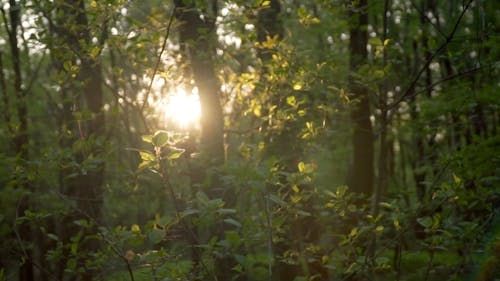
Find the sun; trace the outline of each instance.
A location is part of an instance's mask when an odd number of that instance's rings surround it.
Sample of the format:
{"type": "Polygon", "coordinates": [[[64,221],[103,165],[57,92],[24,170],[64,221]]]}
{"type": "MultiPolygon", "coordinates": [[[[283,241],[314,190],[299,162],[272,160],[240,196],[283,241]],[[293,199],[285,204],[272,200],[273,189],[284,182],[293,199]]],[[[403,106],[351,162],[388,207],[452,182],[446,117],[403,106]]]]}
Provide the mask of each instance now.
{"type": "Polygon", "coordinates": [[[184,89],[180,89],[168,95],[165,102],[164,110],[166,119],[182,129],[197,127],[199,123],[201,115],[201,109],[199,97],[197,93],[197,89],[195,88],[189,95],[184,89]]]}

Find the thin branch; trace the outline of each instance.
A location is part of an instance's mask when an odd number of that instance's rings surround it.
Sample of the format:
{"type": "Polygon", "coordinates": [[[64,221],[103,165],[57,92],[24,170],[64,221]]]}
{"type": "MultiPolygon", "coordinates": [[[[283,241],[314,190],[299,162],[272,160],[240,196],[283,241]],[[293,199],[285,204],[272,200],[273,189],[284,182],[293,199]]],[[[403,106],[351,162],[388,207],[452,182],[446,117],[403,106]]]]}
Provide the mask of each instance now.
{"type": "Polygon", "coordinates": [[[415,87],[418,81],[424,72],[429,66],[437,55],[441,53],[447,46],[451,41],[454,36],[463,17],[470,6],[474,0],[469,0],[467,4],[464,7],[462,12],[458,18],[452,30],[448,36],[447,36],[445,41],[441,45],[432,55],[421,68],[414,79],[412,81],[405,92],[394,102],[387,108],[392,109],[394,108],[400,103],[407,98],[415,96],[417,94],[410,94],[415,87]]]}
{"type": "MultiPolygon", "coordinates": [[[[485,68],[485,66],[481,66],[471,69],[470,69],[451,75],[445,77],[440,80],[433,83],[428,87],[424,89],[418,91],[414,94],[408,97],[410,97],[415,96],[423,92],[434,89],[436,86],[443,83],[454,79],[460,77],[469,75],[481,70],[485,68]]],[[[494,64],[489,64],[491,65],[485,65],[487,66],[491,66],[494,64]]]]}
{"type": "Polygon", "coordinates": [[[165,50],[166,46],[169,36],[175,13],[177,7],[176,7],[175,3],[174,3],[167,27],[166,32],[159,55],[158,56],[152,76],[146,93],[144,101],[141,107],[141,112],[143,111],[146,106],[148,102],[148,98],[150,94],[155,76],[158,70],[161,60],[162,55],[165,50]]]}
{"type": "Polygon", "coordinates": [[[422,17],[433,26],[436,31],[438,31],[439,34],[442,35],[443,38],[447,38],[446,34],[441,30],[439,26],[432,22],[430,18],[425,14],[425,11],[420,10],[417,5],[416,5],[414,1],[410,1],[411,4],[421,16],[422,17]]]}

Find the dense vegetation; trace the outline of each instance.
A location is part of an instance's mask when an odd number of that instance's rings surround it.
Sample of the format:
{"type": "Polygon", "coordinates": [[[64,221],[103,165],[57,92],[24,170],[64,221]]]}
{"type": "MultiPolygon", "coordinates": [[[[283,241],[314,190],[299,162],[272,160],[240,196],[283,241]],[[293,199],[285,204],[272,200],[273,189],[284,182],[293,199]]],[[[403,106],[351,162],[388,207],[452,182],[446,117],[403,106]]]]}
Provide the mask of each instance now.
{"type": "Polygon", "coordinates": [[[173,0],[0,0],[0,275],[0,280],[477,280],[499,280],[500,256],[500,36],[500,2],[491,0],[312,0],[306,1],[284,0],[173,0]],[[192,121],[195,106],[172,105],[178,92],[199,99],[201,118],[192,121]]]}

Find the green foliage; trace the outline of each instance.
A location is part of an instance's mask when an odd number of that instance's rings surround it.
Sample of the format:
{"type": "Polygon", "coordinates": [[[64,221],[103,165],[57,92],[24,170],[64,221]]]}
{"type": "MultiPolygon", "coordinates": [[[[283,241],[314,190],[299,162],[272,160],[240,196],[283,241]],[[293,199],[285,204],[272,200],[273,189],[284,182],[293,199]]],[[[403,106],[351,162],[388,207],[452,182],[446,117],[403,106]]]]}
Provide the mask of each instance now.
{"type": "Polygon", "coordinates": [[[225,164],[215,165],[200,152],[204,146],[197,123],[186,128],[165,116],[165,103],[172,92],[184,90],[189,94],[201,92],[193,82],[179,34],[181,23],[171,14],[182,12],[167,1],[83,1],[84,9],[71,9],[68,1],[0,1],[2,23],[0,39],[0,281],[18,279],[28,265],[40,279],[151,280],[488,280],[497,280],[500,167],[498,51],[498,2],[475,0],[458,23],[463,7],[451,1],[417,1],[413,5],[395,0],[385,12],[384,1],[373,1],[366,9],[370,17],[367,56],[356,73],[349,73],[349,27],[355,1],[218,1],[218,18],[205,1],[190,1],[206,22],[214,25],[214,71],[220,91],[216,94],[224,110],[225,164]],[[386,167],[385,185],[377,188],[372,197],[355,193],[346,184],[347,178],[360,175],[350,167],[353,145],[351,111],[357,103],[349,89],[350,78],[369,90],[373,142],[378,147],[376,168],[379,181],[386,167]],[[279,27],[259,20],[259,14],[275,7],[280,2],[279,27]],[[87,91],[94,81],[102,90],[102,103],[93,108],[97,94],[87,91]],[[16,35],[19,54],[11,49],[11,34],[16,35]],[[267,38],[258,43],[257,30],[267,30],[267,38]],[[16,10],[22,26],[12,29],[16,10]],[[166,50],[158,54],[166,37],[166,50]],[[283,37],[273,32],[283,29],[283,37]],[[388,22],[384,32],[384,13],[388,22]],[[418,187],[425,191],[420,199],[418,187]]]}

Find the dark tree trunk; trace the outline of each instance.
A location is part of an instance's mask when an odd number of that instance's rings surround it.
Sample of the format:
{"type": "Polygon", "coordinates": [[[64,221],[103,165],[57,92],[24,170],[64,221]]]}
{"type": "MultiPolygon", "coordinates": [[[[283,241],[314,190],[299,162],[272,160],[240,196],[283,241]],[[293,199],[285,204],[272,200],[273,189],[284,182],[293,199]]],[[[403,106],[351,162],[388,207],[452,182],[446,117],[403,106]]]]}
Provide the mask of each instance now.
{"type": "MultiPolygon", "coordinates": [[[[53,32],[53,40],[49,46],[54,49],[52,56],[54,66],[61,72],[66,72],[67,78],[60,86],[62,108],[60,112],[59,129],[61,133],[59,140],[59,144],[63,150],[69,148],[77,141],[83,141],[88,144],[85,149],[73,151],[73,160],[80,164],[87,160],[91,155],[98,160],[103,148],[105,125],[105,120],[102,112],[103,98],[101,66],[97,58],[89,53],[93,45],[91,38],[84,0],[66,0],[54,4],[58,12],[55,20],[50,22],[51,32],[53,32]],[[93,115],[85,120],[76,120],[73,114],[74,109],[81,110],[87,110],[93,115]],[[64,65],[69,62],[73,65],[79,65],[79,70],[75,73],[64,65]],[[65,54],[63,57],[57,54],[65,54]]],[[[61,192],[70,200],[76,201],[76,208],[67,216],[57,223],[57,232],[61,240],[70,243],[70,239],[79,232],[83,230],[85,234],[95,233],[97,225],[101,222],[102,194],[104,167],[103,161],[96,161],[95,165],[84,173],[79,169],[70,167],[59,170],[59,180],[61,192]],[[93,226],[88,229],[82,229],[74,225],[74,221],[82,219],[89,221],[93,226]]],[[[100,245],[96,238],[87,239],[80,245],[81,253],[97,251],[100,245]]],[[[94,280],[98,272],[94,270],[87,270],[81,276],[82,280],[94,280]]],[[[64,268],[68,257],[64,256],[60,261],[57,276],[64,279],[64,268]]],[[[84,262],[86,257],[81,257],[80,262],[84,262]]]]}
{"type": "Polygon", "coordinates": [[[215,19],[206,17],[202,20],[194,4],[186,5],[186,1],[174,0],[177,10],[176,17],[181,23],[179,30],[180,40],[185,56],[189,57],[190,69],[200,96],[201,112],[201,141],[202,151],[212,164],[216,165],[220,165],[224,163],[224,154],[223,115],[219,97],[219,84],[212,59],[215,54],[215,19]]]}
{"type": "MultiPolygon", "coordinates": [[[[222,108],[219,97],[220,89],[213,59],[215,55],[215,20],[217,12],[216,2],[212,1],[212,11],[208,11],[203,19],[194,1],[173,0],[176,7],[176,19],[180,22],[179,29],[179,40],[185,61],[188,66],[185,72],[186,78],[192,77],[199,93],[201,110],[201,136],[200,140],[201,154],[206,162],[199,167],[195,168],[192,178],[192,182],[203,182],[206,175],[204,170],[208,168],[223,165],[225,161],[224,142],[224,134],[223,130],[224,124],[222,108]],[[206,15],[210,12],[214,17],[206,15]]],[[[235,275],[233,268],[237,263],[231,255],[223,255],[216,258],[215,263],[215,277],[219,280],[228,280],[235,275]]],[[[191,237],[189,242],[192,249],[192,260],[195,274],[200,276],[201,252],[197,245],[197,237],[191,237]]],[[[224,191],[215,190],[219,185],[216,178],[214,183],[208,187],[207,194],[211,197],[224,197],[224,191]]],[[[212,229],[212,234],[222,237],[225,228],[221,223],[212,229]]],[[[198,235],[198,229],[192,229],[193,235],[198,235]]]]}
{"type": "MultiPolygon", "coordinates": [[[[424,199],[426,191],[425,180],[425,171],[423,170],[423,166],[425,162],[424,140],[422,136],[422,131],[419,124],[419,114],[416,103],[415,93],[415,89],[413,86],[409,91],[409,95],[411,98],[409,102],[410,110],[410,116],[414,127],[413,132],[413,140],[412,144],[415,149],[413,156],[412,165],[413,176],[415,183],[417,197],[418,201],[422,203],[424,199]]],[[[418,69],[419,64],[418,62],[419,60],[418,43],[416,40],[413,42],[414,58],[414,69],[418,69]]]]}
{"type": "Polygon", "coordinates": [[[367,24],[368,26],[367,0],[356,1],[357,5],[350,10],[350,40],[349,44],[350,56],[350,66],[349,85],[351,96],[353,103],[351,111],[351,119],[353,126],[353,134],[352,138],[353,150],[352,166],[348,183],[352,191],[369,195],[372,195],[374,172],[374,149],[372,125],[370,119],[370,105],[368,88],[357,77],[357,73],[360,67],[367,59],[367,24]]]}

